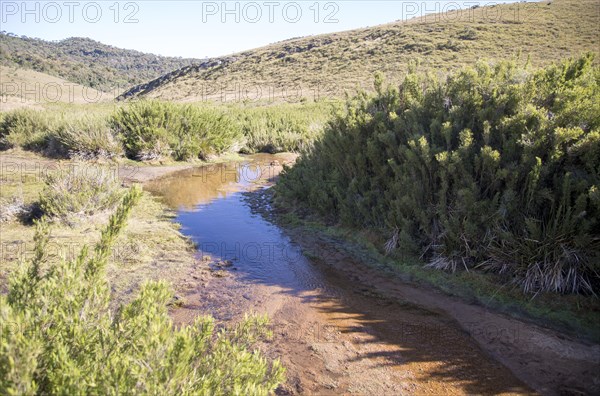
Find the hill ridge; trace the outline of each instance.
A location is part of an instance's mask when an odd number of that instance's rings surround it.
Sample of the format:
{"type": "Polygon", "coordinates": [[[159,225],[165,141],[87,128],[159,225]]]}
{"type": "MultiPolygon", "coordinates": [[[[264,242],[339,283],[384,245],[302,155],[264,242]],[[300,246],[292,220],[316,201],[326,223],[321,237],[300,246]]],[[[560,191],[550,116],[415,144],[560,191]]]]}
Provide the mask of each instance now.
{"type": "Polygon", "coordinates": [[[126,49],[103,43],[88,37],[69,37],[64,39],[52,41],[18,35],[2,31],[0,35],[0,66],[28,69],[62,78],[69,81],[107,92],[118,88],[121,90],[154,79],[174,70],[201,60],[191,58],[171,57],[148,53],[136,50],[126,49]]]}
{"type": "Polygon", "coordinates": [[[430,14],[404,21],[400,20],[376,26],[291,39],[184,67],[131,88],[120,95],[120,99],[143,97],[180,101],[209,100],[223,100],[224,96],[239,101],[247,99],[251,94],[230,95],[234,90],[262,92],[261,98],[273,98],[273,91],[279,90],[279,100],[286,100],[284,91],[301,87],[302,96],[318,100],[324,97],[337,96],[357,88],[368,89],[372,88],[372,75],[380,70],[391,80],[401,79],[411,64],[420,63],[422,67],[445,73],[467,64],[473,64],[484,57],[490,60],[515,57],[520,53],[529,58],[534,66],[541,66],[566,57],[577,56],[585,52],[599,53],[600,2],[593,0],[555,0],[551,2],[519,3],[481,7],[440,14],[430,14]],[[491,13],[504,16],[490,18],[491,13]]]}

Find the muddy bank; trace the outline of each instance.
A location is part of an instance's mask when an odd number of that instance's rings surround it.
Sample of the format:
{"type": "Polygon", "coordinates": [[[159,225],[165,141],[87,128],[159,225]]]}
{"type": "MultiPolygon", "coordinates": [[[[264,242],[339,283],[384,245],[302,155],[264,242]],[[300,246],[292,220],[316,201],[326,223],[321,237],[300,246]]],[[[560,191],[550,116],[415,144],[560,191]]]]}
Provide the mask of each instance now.
{"type": "MultiPolygon", "coordinates": [[[[278,394],[528,394],[534,391],[484,350],[444,310],[414,304],[410,300],[388,295],[338,271],[335,266],[307,259],[304,245],[317,243],[285,232],[260,214],[259,207],[271,214],[270,204],[261,187],[272,182],[281,168],[279,160],[264,156],[245,162],[208,169],[187,170],[161,179],[146,186],[179,213],[174,220],[181,225],[181,231],[194,241],[199,250],[196,265],[184,275],[189,281],[180,307],[172,311],[177,323],[190,323],[198,314],[209,314],[221,321],[236,322],[248,311],[269,314],[275,338],[262,347],[271,358],[280,358],[288,370],[288,382],[278,390],[278,394]]],[[[345,265],[347,259],[339,259],[340,265],[345,265]]]]}
{"type": "MultiPolygon", "coordinates": [[[[575,394],[600,394],[600,345],[583,343],[556,332],[497,313],[436,291],[402,281],[393,272],[380,267],[376,268],[353,256],[343,241],[302,227],[282,227],[286,234],[312,258],[312,263],[324,271],[335,273],[337,281],[351,288],[359,287],[361,293],[396,302],[401,301],[451,318],[467,336],[491,357],[510,369],[514,375],[540,393],[550,395],[575,394]]],[[[254,210],[276,222],[278,217],[271,208],[272,195],[266,189],[248,195],[254,210]]],[[[441,329],[435,329],[434,333],[438,339],[436,346],[440,348],[447,336],[441,329]]],[[[415,331],[432,334],[427,326],[415,326],[415,331]]],[[[489,389],[493,394],[501,389],[489,389]]]]}
{"type": "MultiPolygon", "coordinates": [[[[275,339],[261,347],[273,358],[280,358],[288,370],[288,382],[277,391],[282,394],[530,394],[536,391],[546,394],[599,394],[598,368],[600,353],[597,345],[584,345],[555,332],[510,318],[427,289],[403,282],[381,268],[374,268],[350,252],[342,242],[302,227],[287,228],[278,224],[266,186],[272,184],[286,162],[292,161],[294,157],[258,155],[237,162],[204,166],[145,166],[134,169],[118,164],[119,175],[126,184],[141,181],[178,215],[174,220],[199,249],[194,257],[187,244],[164,216],[164,206],[148,199],[134,212],[129,229],[111,272],[117,293],[127,295],[148,277],[173,281],[180,306],[172,310],[176,323],[190,323],[197,315],[210,314],[223,322],[236,322],[248,311],[270,314],[275,339]]],[[[25,154],[0,156],[4,171],[37,175],[39,170],[69,164],[25,154]]],[[[2,242],[30,240],[32,230],[19,224],[11,224],[12,230],[3,228],[2,242]]],[[[61,230],[60,238],[79,240],[83,231],[90,238],[95,233],[82,225],[82,229],[61,230]]]]}

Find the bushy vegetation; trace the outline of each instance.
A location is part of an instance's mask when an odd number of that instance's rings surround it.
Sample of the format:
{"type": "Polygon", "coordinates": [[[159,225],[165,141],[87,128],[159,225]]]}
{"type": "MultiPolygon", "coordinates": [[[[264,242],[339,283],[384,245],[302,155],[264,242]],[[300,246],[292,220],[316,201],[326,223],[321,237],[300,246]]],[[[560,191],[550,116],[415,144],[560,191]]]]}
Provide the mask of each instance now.
{"type": "Polygon", "coordinates": [[[261,107],[242,107],[234,108],[233,112],[241,130],[246,139],[246,143],[243,150],[250,153],[261,152],[277,153],[282,152],[297,152],[307,149],[315,139],[321,136],[325,125],[331,114],[331,104],[323,103],[303,104],[298,105],[292,104],[261,107]]]}
{"type": "Polygon", "coordinates": [[[56,123],[56,115],[45,112],[28,109],[20,109],[4,114],[0,122],[0,148],[4,149],[16,147],[21,147],[31,150],[42,150],[47,144],[47,135],[56,123]]]}
{"type": "Polygon", "coordinates": [[[107,158],[113,158],[122,155],[123,151],[122,145],[118,136],[110,127],[107,121],[104,117],[92,116],[85,117],[61,122],[52,132],[50,146],[52,147],[51,151],[70,158],[75,158],[88,160],[92,159],[107,158]]]}
{"type": "Polygon", "coordinates": [[[348,102],[346,111],[332,121],[323,138],[290,169],[286,171],[277,187],[278,199],[306,204],[322,214],[352,226],[373,228],[390,237],[385,247],[389,252],[399,249],[426,258],[429,266],[446,270],[485,270],[503,274],[529,292],[547,291],[564,293],[577,292],[598,293],[600,281],[600,67],[593,67],[593,55],[588,55],[539,70],[518,67],[516,62],[482,63],[460,70],[442,81],[425,74],[409,73],[399,87],[384,87],[381,74],[376,77],[376,95],[360,94],[348,102]]]}
{"type": "Polygon", "coordinates": [[[49,266],[44,255],[49,238],[49,227],[43,219],[37,223],[34,258],[11,278],[8,296],[0,295],[0,393],[4,395],[39,394],[149,394],[214,395],[237,394],[267,395],[283,380],[283,370],[278,361],[271,363],[251,348],[258,338],[267,335],[265,318],[251,317],[234,329],[216,331],[213,318],[199,317],[193,325],[175,328],[168,314],[168,305],[172,298],[168,286],[163,282],[145,283],[137,298],[114,313],[110,309],[110,289],[105,277],[105,269],[112,246],[123,228],[131,210],[141,195],[141,189],[133,187],[125,196],[105,228],[97,245],[90,251],[84,247],[76,260],[49,266]]]}
{"type": "Polygon", "coordinates": [[[127,155],[131,158],[141,160],[155,159],[172,155],[177,160],[183,160],[205,158],[212,154],[221,154],[234,146],[241,137],[235,123],[225,114],[214,108],[208,108],[155,101],[140,101],[121,108],[112,116],[111,122],[114,128],[122,137],[127,155]]]}
{"type": "Polygon", "coordinates": [[[111,209],[118,203],[122,196],[121,184],[114,169],[97,166],[91,166],[80,163],[69,167],[66,171],[54,172],[45,176],[45,186],[40,195],[40,209],[49,217],[54,217],[67,220],[73,216],[85,216],[111,209]]]}
{"type": "Polygon", "coordinates": [[[316,138],[320,136],[336,102],[295,105],[291,104],[267,106],[220,106],[208,104],[185,105],[158,101],[137,101],[122,105],[111,111],[100,106],[82,109],[87,113],[81,117],[77,107],[60,107],[43,111],[17,110],[3,114],[0,124],[0,149],[19,147],[29,150],[38,151],[50,156],[80,159],[110,159],[119,157],[125,154],[131,159],[144,161],[171,158],[178,161],[204,159],[230,151],[249,153],[266,152],[300,151],[309,147],[316,138]]]}
{"type": "Polygon", "coordinates": [[[119,92],[130,86],[154,79],[174,70],[193,64],[195,60],[172,57],[166,57],[113,47],[87,38],[70,38],[54,42],[22,36],[18,37],[10,33],[0,32],[0,65],[30,69],[60,77],[73,82],[107,92],[117,88],[119,92]]]}

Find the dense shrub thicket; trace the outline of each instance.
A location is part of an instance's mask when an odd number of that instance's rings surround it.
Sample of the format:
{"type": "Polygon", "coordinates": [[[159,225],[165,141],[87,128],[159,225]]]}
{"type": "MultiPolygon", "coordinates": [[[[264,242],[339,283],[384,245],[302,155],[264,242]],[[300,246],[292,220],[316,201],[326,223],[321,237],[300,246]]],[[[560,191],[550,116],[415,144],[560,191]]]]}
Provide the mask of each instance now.
{"type": "Polygon", "coordinates": [[[111,118],[112,126],[122,137],[126,152],[129,157],[135,159],[147,160],[172,155],[178,160],[186,160],[196,158],[205,158],[212,154],[220,154],[233,146],[241,137],[235,122],[225,114],[213,108],[207,108],[154,101],[140,101],[119,109],[111,118]]]}
{"type": "Polygon", "coordinates": [[[398,87],[384,87],[381,74],[376,77],[376,95],[362,93],[348,101],[346,111],[331,122],[323,138],[292,167],[286,171],[277,187],[278,199],[288,202],[301,202],[350,226],[375,228],[391,237],[386,245],[387,250],[411,251],[428,259],[428,266],[452,271],[461,268],[488,270],[504,274],[522,286],[525,292],[598,292],[600,265],[600,68],[593,65],[592,54],[537,70],[518,67],[515,61],[491,65],[482,63],[460,70],[441,82],[433,76],[410,72],[398,87]]]}
{"type": "Polygon", "coordinates": [[[283,370],[278,361],[270,363],[257,351],[250,348],[257,340],[267,334],[264,317],[250,317],[238,327],[216,332],[213,318],[199,317],[193,325],[175,328],[168,313],[168,305],[172,297],[165,282],[152,282],[144,284],[137,298],[114,313],[110,309],[110,289],[105,276],[105,269],[111,248],[124,226],[131,210],[140,197],[141,189],[133,187],[125,196],[102,233],[100,241],[91,252],[84,248],[76,260],[49,265],[45,253],[49,237],[47,222],[42,219],[37,225],[34,256],[29,264],[24,266],[11,278],[8,295],[0,295],[0,395],[56,394],[67,395],[93,394],[98,395],[123,394],[174,395],[268,395],[283,379],[283,370]]]}
{"type": "Polygon", "coordinates": [[[82,159],[113,158],[126,154],[131,160],[152,160],[168,158],[179,160],[203,159],[229,151],[249,153],[266,152],[299,151],[308,147],[322,133],[323,128],[331,113],[331,106],[323,103],[298,105],[292,104],[261,107],[201,105],[187,105],[156,101],[139,101],[126,104],[110,113],[101,108],[91,108],[91,114],[79,115],[69,108],[40,111],[30,110],[17,110],[2,114],[0,121],[0,149],[19,147],[52,156],[82,159]]]}

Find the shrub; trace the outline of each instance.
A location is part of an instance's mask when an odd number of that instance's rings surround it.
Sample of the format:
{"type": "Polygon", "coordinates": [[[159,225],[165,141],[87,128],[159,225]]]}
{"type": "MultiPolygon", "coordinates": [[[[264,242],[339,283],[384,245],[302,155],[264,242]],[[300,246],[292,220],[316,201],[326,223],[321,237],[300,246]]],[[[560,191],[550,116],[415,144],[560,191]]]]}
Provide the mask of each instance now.
{"type": "Polygon", "coordinates": [[[25,149],[37,151],[41,150],[45,148],[48,133],[52,128],[55,122],[55,117],[47,112],[39,111],[28,109],[18,109],[5,114],[0,123],[0,148],[5,149],[16,147],[21,147],[25,149]]]}
{"type": "Polygon", "coordinates": [[[283,371],[278,361],[269,364],[258,352],[249,350],[257,339],[265,334],[265,318],[249,318],[233,331],[215,331],[215,322],[209,317],[199,317],[192,326],[175,328],[168,314],[167,304],[172,298],[164,282],[145,283],[136,299],[120,308],[115,316],[109,308],[110,289],[105,276],[105,269],[111,248],[122,229],[131,210],[141,195],[140,188],[131,188],[101,234],[100,241],[91,252],[84,248],[75,261],[64,261],[46,269],[45,253],[48,240],[48,225],[43,219],[37,223],[34,257],[28,265],[22,267],[10,280],[8,296],[0,295],[0,321],[11,326],[0,326],[0,393],[4,395],[31,394],[145,394],[217,395],[234,394],[267,395],[282,381],[283,371]]]}
{"type": "Polygon", "coordinates": [[[81,164],[74,164],[64,171],[58,171],[45,176],[45,186],[40,195],[40,206],[43,212],[50,217],[55,217],[67,220],[73,216],[92,215],[98,212],[111,209],[117,204],[122,195],[121,185],[114,170],[104,167],[81,164]]]}
{"type": "Polygon", "coordinates": [[[176,126],[171,141],[175,160],[202,159],[207,159],[210,155],[223,153],[235,147],[241,139],[241,134],[237,125],[223,110],[212,107],[199,107],[187,105],[188,106],[182,106],[175,110],[178,115],[176,126]]]}
{"type": "Polygon", "coordinates": [[[141,160],[149,160],[172,156],[177,160],[183,160],[205,158],[213,154],[220,154],[231,148],[240,138],[239,131],[234,123],[224,113],[212,108],[207,108],[154,101],[140,101],[121,108],[112,116],[111,123],[113,127],[122,137],[126,153],[129,158],[141,160]]]}
{"type": "Polygon", "coordinates": [[[597,292],[600,285],[600,199],[600,67],[593,67],[593,57],[589,55],[535,71],[521,69],[513,62],[503,62],[493,66],[481,63],[474,68],[464,68],[441,82],[430,76],[410,73],[398,88],[383,88],[381,77],[376,78],[376,95],[360,94],[347,103],[347,110],[332,121],[322,139],[290,169],[285,172],[277,186],[278,199],[306,203],[316,210],[353,226],[374,228],[385,234],[394,236],[386,246],[386,250],[401,246],[419,251],[432,267],[448,270],[463,268],[480,269],[501,273],[521,285],[526,292],[597,292]]]}
{"type": "Polygon", "coordinates": [[[461,40],[476,40],[478,36],[477,31],[470,27],[467,27],[461,31],[458,36],[461,40]]]}
{"type": "Polygon", "coordinates": [[[140,160],[149,160],[170,156],[171,152],[168,142],[168,133],[167,129],[172,127],[169,124],[168,109],[172,106],[161,102],[147,102],[141,101],[119,109],[111,118],[111,125],[122,137],[126,154],[130,158],[140,160]]]}
{"type": "Polygon", "coordinates": [[[85,117],[80,119],[66,120],[64,119],[50,134],[51,145],[53,150],[60,154],[68,157],[88,160],[92,159],[105,158],[109,159],[120,156],[123,152],[122,146],[119,138],[114,134],[105,118],[101,117],[85,117]]]}
{"type": "Polygon", "coordinates": [[[246,139],[245,151],[250,153],[261,152],[275,153],[280,152],[297,152],[307,149],[323,132],[325,124],[331,113],[331,106],[322,103],[313,105],[302,104],[298,105],[287,104],[268,107],[245,108],[235,109],[234,112],[246,139]]]}

